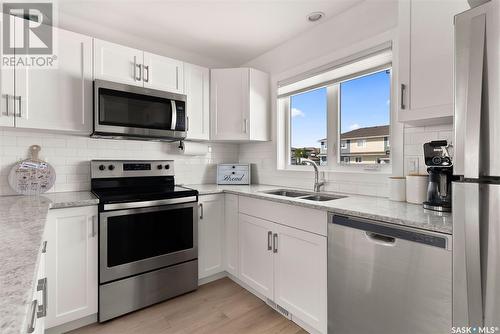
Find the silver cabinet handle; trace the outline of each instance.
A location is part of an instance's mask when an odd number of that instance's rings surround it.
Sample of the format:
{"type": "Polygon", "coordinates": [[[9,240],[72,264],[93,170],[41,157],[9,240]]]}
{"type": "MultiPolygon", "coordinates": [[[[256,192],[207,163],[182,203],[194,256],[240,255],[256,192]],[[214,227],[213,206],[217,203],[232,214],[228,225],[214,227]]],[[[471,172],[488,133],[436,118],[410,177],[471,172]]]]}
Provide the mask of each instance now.
{"type": "Polygon", "coordinates": [[[138,64],[137,61],[136,56],[134,56],[134,80],[137,81],[141,81],[142,79],[142,75],[141,70],[142,72],[141,64],[138,64]],[[138,69],[139,71],[136,70],[138,69]],[[138,76],[137,74],[138,72],[138,76]]]}
{"type": "Polygon", "coordinates": [[[97,234],[97,229],[96,224],[97,220],[97,216],[93,215],[95,216],[92,216],[92,237],[95,237],[97,234]]]}
{"type": "Polygon", "coordinates": [[[46,253],[47,249],[47,241],[44,241],[43,244],[42,248],[41,253],[46,253]]]}
{"type": "Polygon", "coordinates": [[[6,100],[6,107],[5,116],[9,116],[9,103],[10,95],[8,94],[4,94],[4,96],[6,100]]]}
{"type": "Polygon", "coordinates": [[[149,65],[143,65],[144,73],[143,78],[144,76],[144,82],[149,82],[149,65]]]}
{"type": "Polygon", "coordinates": [[[272,250],[272,239],[271,241],[272,237],[272,231],[268,231],[268,238],[267,242],[268,242],[267,248],[268,250],[272,250]]]}
{"type": "Polygon", "coordinates": [[[278,251],[278,235],[279,234],[275,233],[273,235],[273,253],[277,253],[278,251]]]}
{"type": "Polygon", "coordinates": [[[400,105],[401,109],[404,110],[406,109],[405,100],[406,90],[406,86],[405,84],[401,84],[401,88],[400,105]]]}
{"type": "Polygon", "coordinates": [[[200,213],[199,219],[200,218],[201,219],[203,219],[203,203],[199,203],[200,213]]]}
{"type": "Polygon", "coordinates": [[[29,325],[28,323],[27,333],[33,333],[35,330],[35,324],[37,307],[38,303],[37,300],[33,300],[31,306],[31,315],[29,325]]]}
{"type": "Polygon", "coordinates": [[[38,306],[36,316],[37,314],[37,318],[41,318],[46,316],[47,312],[47,278],[43,278],[38,280],[37,289],[37,291],[42,291],[42,304],[38,306]]]}
{"type": "Polygon", "coordinates": [[[247,121],[246,117],[243,121],[243,130],[246,135],[247,132],[247,121]]]}
{"type": "Polygon", "coordinates": [[[14,99],[19,101],[18,108],[19,106],[19,111],[18,115],[15,116],[22,118],[22,97],[20,96],[15,96],[14,99]]]}

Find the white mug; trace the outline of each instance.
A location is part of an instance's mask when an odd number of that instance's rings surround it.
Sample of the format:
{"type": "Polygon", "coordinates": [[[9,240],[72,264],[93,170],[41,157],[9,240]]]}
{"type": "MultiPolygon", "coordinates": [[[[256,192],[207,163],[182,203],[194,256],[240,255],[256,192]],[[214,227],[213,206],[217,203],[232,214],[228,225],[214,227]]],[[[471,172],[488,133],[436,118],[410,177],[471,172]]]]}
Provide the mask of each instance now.
{"type": "Polygon", "coordinates": [[[406,199],[406,178],[404,177],[390,177],[389,184],[389,199],[393,201],[405,201],[406,199]]]}

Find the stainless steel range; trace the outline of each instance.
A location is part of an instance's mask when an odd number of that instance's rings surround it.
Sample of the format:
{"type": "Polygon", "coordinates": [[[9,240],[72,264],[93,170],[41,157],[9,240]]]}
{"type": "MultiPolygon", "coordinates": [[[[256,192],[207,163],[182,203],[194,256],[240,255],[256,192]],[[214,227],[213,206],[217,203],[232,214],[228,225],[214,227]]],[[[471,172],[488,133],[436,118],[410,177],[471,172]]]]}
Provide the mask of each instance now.
{"type": "Polygon", "coordinates": [[[191,189],[175,186],[173,161],[123,161],[93,160],[91,164],[91,190],[99,199],[99,321],[102,322],[127,313],[196,289],[198,285],[198,261],[197,234],[198,216],[197,212],[198,192],[191,189]]]}

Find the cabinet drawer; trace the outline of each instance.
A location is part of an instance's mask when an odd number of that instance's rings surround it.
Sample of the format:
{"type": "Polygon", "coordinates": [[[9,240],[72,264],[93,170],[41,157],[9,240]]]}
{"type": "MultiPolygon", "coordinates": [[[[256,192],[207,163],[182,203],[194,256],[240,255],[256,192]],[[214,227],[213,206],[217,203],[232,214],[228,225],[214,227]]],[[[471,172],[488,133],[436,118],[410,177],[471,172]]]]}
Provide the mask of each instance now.
{"type": "Polygon", "coordinates": [[[257,199],[243,196],[240,196],[239,201],[239,212],[245,214],[303,230],[325,236],[327,235],[327,213],[328,212],[299,206],[279,203],[273,201],[257,199]]]}

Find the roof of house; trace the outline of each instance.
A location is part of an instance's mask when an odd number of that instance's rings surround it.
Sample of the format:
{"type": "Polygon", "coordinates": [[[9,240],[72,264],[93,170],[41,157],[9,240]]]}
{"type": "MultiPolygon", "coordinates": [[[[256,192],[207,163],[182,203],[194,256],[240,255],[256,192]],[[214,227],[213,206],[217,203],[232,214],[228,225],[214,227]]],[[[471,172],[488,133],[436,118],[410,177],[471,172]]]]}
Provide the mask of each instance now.
{"type": "Polygon", "coordinates": [[[341,139],[361,138],[376,137],[380,137],[389,136],[390,131],[389,126],[390,125],[384,125],[386,126],[381,126],[365,127],[357,129],[347,132],[341,134],[341,139]]]}

